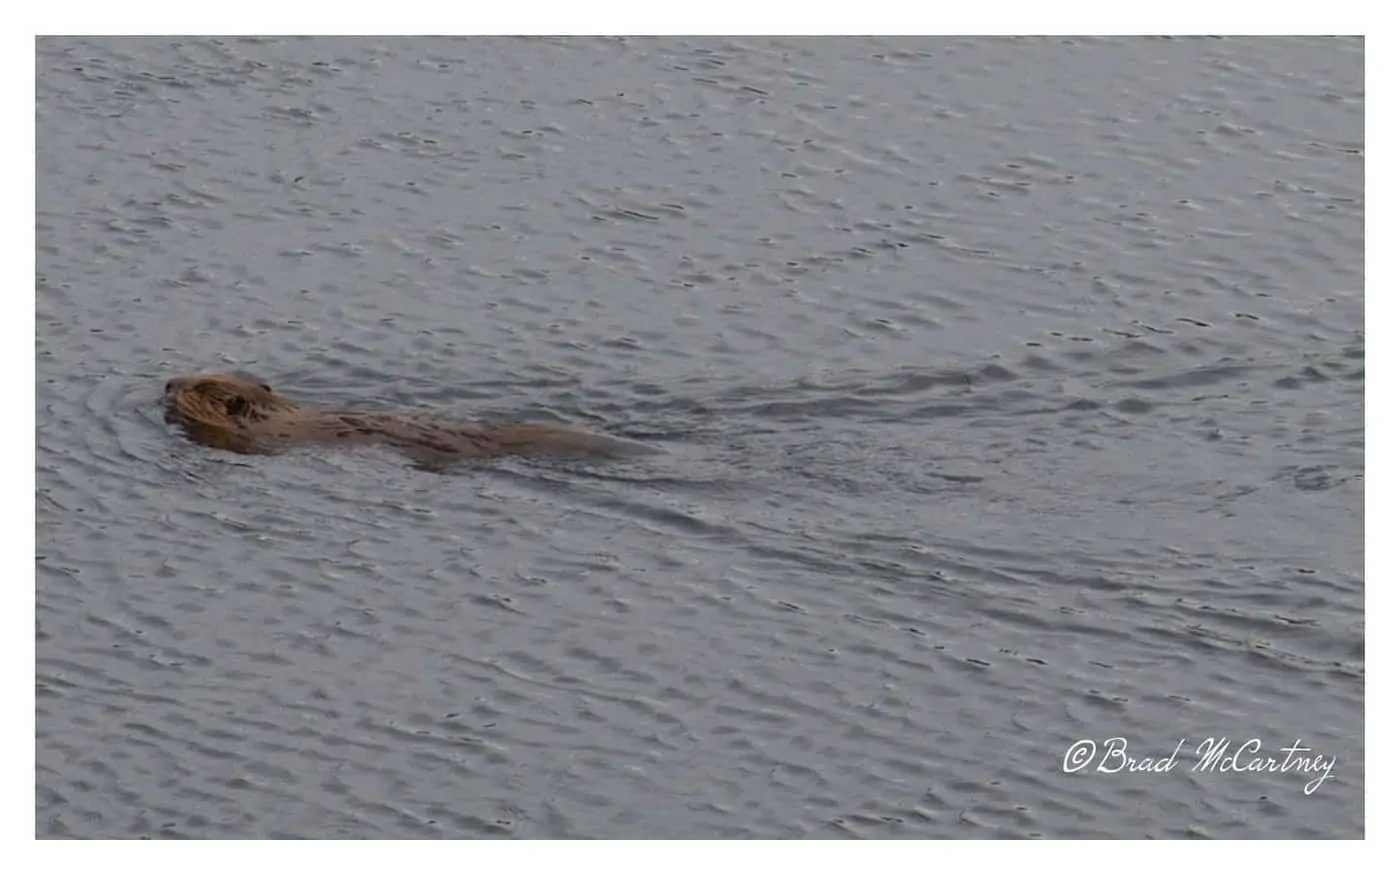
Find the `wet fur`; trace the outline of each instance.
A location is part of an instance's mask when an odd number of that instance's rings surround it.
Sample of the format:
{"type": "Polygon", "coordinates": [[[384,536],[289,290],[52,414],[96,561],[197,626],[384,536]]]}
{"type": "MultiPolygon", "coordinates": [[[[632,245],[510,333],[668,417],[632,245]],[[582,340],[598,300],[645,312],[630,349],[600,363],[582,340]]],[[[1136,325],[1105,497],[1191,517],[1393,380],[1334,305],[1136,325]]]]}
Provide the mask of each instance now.
{"type": "Polygon", "coordinates": [[[261,382],[229,375],[201,374],[171,379],[166,385],[164,398],[167,421],[180,425],[191,440],[204,445],[243,454],[271,454],[298,445],[316,444],[336,446],[383,444],[401,451],[421,467],[439,470],[458,460],[502,456],[590,457],[652,451],[647,446],[556,425],[454,421],[432,416],[318,408],[298,405],[261,382]]]}

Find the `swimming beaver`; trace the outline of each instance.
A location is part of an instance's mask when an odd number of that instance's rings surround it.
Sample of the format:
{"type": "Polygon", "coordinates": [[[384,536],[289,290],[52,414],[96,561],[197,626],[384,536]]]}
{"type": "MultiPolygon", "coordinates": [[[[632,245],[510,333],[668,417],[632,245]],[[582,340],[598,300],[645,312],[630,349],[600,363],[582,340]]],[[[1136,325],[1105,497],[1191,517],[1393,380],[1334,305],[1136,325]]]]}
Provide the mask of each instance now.
{"type": "Polygon", "coordinates": [[[293,446],[312,444],[347,446],[382,444],[395,448],[426,469],[439,470],[458,460],[502,456],[594,457],[656,451],[645,445],[555,425],[453,421],[434,416],[304,407],[274,392],[269,385],[230,375],[200,374],[171,379],[165,386],[166,421],[180,425],[192,441],[208,446],[245,454],[271,454],[293,446]]]}

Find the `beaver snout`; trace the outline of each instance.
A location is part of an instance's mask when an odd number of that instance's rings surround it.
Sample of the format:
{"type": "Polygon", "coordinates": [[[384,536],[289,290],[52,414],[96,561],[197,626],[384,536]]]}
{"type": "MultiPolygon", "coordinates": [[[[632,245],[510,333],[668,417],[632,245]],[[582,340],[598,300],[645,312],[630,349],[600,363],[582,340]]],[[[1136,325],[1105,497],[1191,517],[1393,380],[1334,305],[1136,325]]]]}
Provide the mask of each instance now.
{"type": "Polygon", "coordinates": [[[164,410],[164,418],[167,423],[175,423],[180,421],[180,417],[176,411],[175,404],[176,395],[185,382],[180,378],[175,378],[167,381],[164,387],[161,403],[164,410]]]}

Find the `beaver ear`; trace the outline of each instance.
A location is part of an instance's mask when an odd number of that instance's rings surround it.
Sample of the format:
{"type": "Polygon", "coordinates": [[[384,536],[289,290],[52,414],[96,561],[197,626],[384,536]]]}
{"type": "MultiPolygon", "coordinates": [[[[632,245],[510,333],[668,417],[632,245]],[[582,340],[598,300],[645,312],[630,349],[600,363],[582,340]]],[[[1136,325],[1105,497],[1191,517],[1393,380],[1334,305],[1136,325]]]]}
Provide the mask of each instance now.
{"type": "Polygon", "coordinates": [[[245,415],[250,409],[250,405],[248,401],[241,396],[232,396],[226,403],[226,411],[230,416],[237,417],[245,415]]]}
{"type": "Polygon", "coordinates": [[[263,390],[269,393],[273,391],[269,384],[263,383],[259,385],[263,390]]]}

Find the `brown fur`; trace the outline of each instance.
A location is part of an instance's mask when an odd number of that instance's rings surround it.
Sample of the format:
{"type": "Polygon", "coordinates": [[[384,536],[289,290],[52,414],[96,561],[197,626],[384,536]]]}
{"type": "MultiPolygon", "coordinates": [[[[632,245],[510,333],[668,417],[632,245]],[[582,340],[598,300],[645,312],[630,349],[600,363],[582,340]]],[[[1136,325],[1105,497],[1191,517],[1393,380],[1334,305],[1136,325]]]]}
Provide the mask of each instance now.
{"type": "Polygon", "coordinates": [[[425,468],[440,469],[457,460],[510,455],[527,456],[584,457],[651,451],[647,446],[554,425],[453,421],[431,416],[349,410],[335,410],[302,406],[272,391],[268,385],[235,376],[209,374],[173,378],[165,386],[166,420],[180,425],[193,441],[208,446],[243,454],[275,453],[292,446],[315,444],[338,446],[381,444],[395,448],[425,468]]]}

